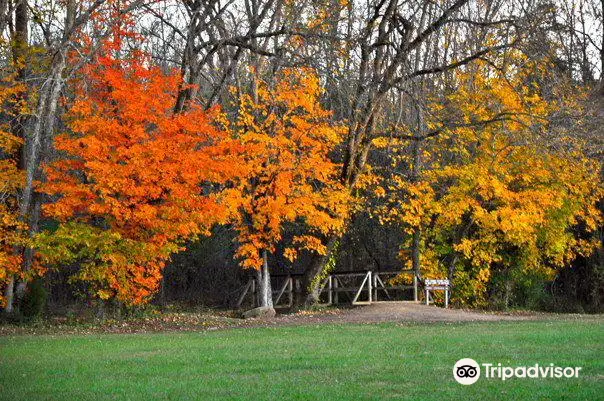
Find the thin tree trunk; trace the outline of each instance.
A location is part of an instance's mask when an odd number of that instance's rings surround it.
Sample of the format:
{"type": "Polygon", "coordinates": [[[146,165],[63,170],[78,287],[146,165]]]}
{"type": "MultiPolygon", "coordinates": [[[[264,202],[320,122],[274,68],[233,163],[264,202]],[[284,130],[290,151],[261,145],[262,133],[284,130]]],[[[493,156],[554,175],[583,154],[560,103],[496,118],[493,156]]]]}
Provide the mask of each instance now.
{"type": "MultiPolygon", "coordinates": [[[[29,16],[27,2],[23,0],[17,3],[14,10],[15,17],[14,32],[11,49],[13,62],[16,68],[17,80],[24,83],[27,74],[26,67],[26,61],[28,49],[28,30],[29,16]]],[[[15,99],[15,117],[11,123],[11,130],[15,136],[22,139],[24,144],[27,140],[25,131],[26,117],[20,112],[21,104],[26,101],[27,94],[19,94],[17,99],[15,99]]],[[[4,311],[10,314],[14,309],[14,302],[15,292],[19,293],[19,290],[15,291],[15,278],[10,276],[5,291],[5,295],[6,303],[4,311]]],[[[17,164],[19,169],[26,170],[27,166],[26,148],[23,144],[18,152],[18,160],[17,164]]],[[[24,254],[23,248],[19,246],[14,248],[15,254],[20,255],[24,254]]],[[[3,2],[3,7],[6,3],[7,2],[3,2]]]]}
{"type": "MultiPolygon", "coordinates": [[[[413,230],[411,253],[412,259],[412,268],[415,276],[419,278],[421,275],[421,227],[417,225],[413,230]]],[[[411,181],[414,183],[418,182],[420,174],[421,165],[421,159],[420,155],[421,151],[420,146],[421,148],[420,138],[414,140],[413,147],[413,164],[411,181]]]]}
{"type": "MultiPolygon", "coordinates": [[[[418,104],[416,105],[417,119],[417,133],[413,143],[413,147],[412,151],[413,161],[411,179],[411,183],[418,183],[421,177],[422,167],[422,160],[421,155],[424,130],[424,118],[422,106],[418,104]]],[[[412,246],[412,266],[414,274],[417,278],[421,277],[421,226],[416,226],[413,231],[412,246]]]]}
{"type": "Polygon", "coordinates": [[[415,276],[419,278],[421,277],[421,252],[420,248],[421,242],[421,227],[415,227],[413,232],[412,247],[412,268],[415,276]]]}
{"type": "Polygon", "coordinates": [[[272,290],[271,282],[270,277],[270,273],[268,267],[268,258],[267,251],[263,249],[262,257],[263,255],[263,265],[261,269],[257,271],[257,275],[259,288],[259,306],[268,308],[273,309],[272,290]]]}

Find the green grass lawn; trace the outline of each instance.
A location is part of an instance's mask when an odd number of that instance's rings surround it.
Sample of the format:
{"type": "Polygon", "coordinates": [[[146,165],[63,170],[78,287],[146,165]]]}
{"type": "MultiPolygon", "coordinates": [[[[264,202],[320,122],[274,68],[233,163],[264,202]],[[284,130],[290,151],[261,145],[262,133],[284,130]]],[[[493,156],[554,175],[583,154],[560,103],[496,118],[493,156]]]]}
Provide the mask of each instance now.
{"type": "Polygon", "coordinates": [[[437,400],[456,399],[473,400],[570,399],[589,400],[604,399],[604,330],[601,319],[552,321],[440,324],[333,325],[242,329],[195,333],[172,333],[152,334],[65,336],[21,336],[0,338],[0,400],[213,400],[224,399],[257,400],[326,400],[389,399],[437,400]],[[510,366],[554,363],[559,366],[583,366],[579,379],[512,379],[507,381],[482,379],[469,387],[454,382],[452,371],[453,364],[465,356],[481,362],[503,363],[510,366]]]}

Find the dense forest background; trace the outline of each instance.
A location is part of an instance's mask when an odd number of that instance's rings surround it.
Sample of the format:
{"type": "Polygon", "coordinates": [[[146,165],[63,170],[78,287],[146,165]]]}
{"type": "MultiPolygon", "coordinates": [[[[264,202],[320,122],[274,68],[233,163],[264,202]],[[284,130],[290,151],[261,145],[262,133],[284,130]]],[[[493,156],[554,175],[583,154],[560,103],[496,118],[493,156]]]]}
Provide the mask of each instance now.
{"type": "Polygon", "coordinates": [[[449,278],[453,282],[452,301],[456,306],[598,312],[604,307],[603,159],[604,155],[604,58],[603,3],[596,0],[259,0],[155,1],[109,0],[79,1],[0,0],[1,65],[0,166],[0,283],[6,313],[60,312],[97,305],[183,304],[231,308],[251,275],[257,278],[266,294],[270,293],[270,274],[295,273],[301,277],[297,306],[310,305],[318,299],[318,283],[329,271],[410,269],[420,278],[449,278]]]}

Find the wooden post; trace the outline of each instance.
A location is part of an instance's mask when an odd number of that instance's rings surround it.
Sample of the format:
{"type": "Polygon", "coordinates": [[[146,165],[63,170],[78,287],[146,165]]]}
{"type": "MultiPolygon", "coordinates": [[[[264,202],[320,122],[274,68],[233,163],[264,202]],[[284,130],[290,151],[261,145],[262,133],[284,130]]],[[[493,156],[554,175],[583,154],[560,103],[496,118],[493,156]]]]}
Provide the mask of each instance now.
{"type": "Polygon", "coordinates": [[[293,289],[295,296],[298,296],[302,291],[302,287],[300,278],[293,278],[293,289]]]}
{"type": "Polygon", "coordinates": [[[445,308],[448,308],[449,298],[449,291],[448,286],[445,290],[445,308]]]}
{"type": "Polygon", "coordinates": [[[337,290],[338,288],[338,280],[337,276],[333,276],[333,287],[334,291],[333,298],[334,303],[337,304],[339,303],[339,294],[337,290]]]}
{"type": "Polygon", "coordinates": [[[429,305],[429,291],[426,287],[425,294],[425,299],[426,305],[429,305]]]}
{"type": "Polygon", "coordinates": [[[373,299],[376,303],[378,300],[378,284],[377,286],[378,273],[373,273],[373,291],[374,291],[373,295],[373,299]]]}
{"type": "Polygon", "coordinates": [[[259,305],[258,298],[256,281],[253,277],[252,280],[252,289],[253,305],[251,306],[255,307],[259,305]]]}
{"type": "Polygon", "coordinates": [[[373,287],[373,283],[372,272],[370,271],[369,270],[367,274],[368,276],[368,301],[371,305],[372,299],[373,287]]]}
{"type": "Polygon", "coordinates": [[[332,280],[332,275],[329,275],[328,278],[328,305],[332,305],[333,301],[333,288],[332,284],[333,278],[332,280]]]}
{"type": "Polygon", "coordinates": [[[293,305],[293,278],[290,276],[288,276],[288,306],[291,308],[293,305]]]}

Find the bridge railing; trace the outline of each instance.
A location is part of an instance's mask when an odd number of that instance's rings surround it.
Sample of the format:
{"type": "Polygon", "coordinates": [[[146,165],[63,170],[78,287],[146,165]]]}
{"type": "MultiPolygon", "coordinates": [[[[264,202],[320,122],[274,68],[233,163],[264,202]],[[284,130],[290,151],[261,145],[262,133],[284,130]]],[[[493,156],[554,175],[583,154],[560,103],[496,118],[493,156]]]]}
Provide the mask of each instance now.
{"type": "MultiPolygon", "coordinates": [[[[294,296],[295,292],[300,286],[300,281],[303,274],[271,274],[271,282],[273,301],[273,306],[276,308],[288,308],[293,306],[294,296]]],[[[245,285],[236,303],[236,307],[240,308],[245,301],[251,301],[252,306],[258,306],[258,285],[256,277],[250,277],[248,281],[245,285]]]]}
{"type": "Polygon", "coordinates": [[[388,299],[386,300],[394,300],[394,295],[392,293],[398,290],[413,290],[413,300],[417,302],[419,298],[419,294],[418,290],[419,280],[412,269],[408,269],[404,270],[398,271],[375,272],[373,273],[374,285],[373,284],[374,292],[374,300],[377,301],[380,293],[388,299]],[[412,275],[411,284],[401,284],[403,283],[396,284],[392,283],[392,279],[393,279],[402,275],[412,275]]]}
{"type": "MultiPolygon", "coordinates": [[[[398,271],[357,271],[335,272],[327,276],[319,285],[320,298],[324,305],[338,304],[345,302],[354,305],[370,304],[374,302],[392,301],[401,300],[400,292],[413,290],[413,300],[417,302],[419,298],[418,292],[419,280],[412,270],[400,270],[398,271]],[[411,275],[410,284],[398,282],[392,279],[407,274],[411,275]]],[[[271,278],[274,308],[285,308],[292,307],[296,290],[300,292],[302,274],[272,274],[271,278]]],[[[258,286],[255,277],[250,277],[239,297],[236,304],[238,308],[247,300],[251,299],[253,307],[258,304],[258,286]]]]}

